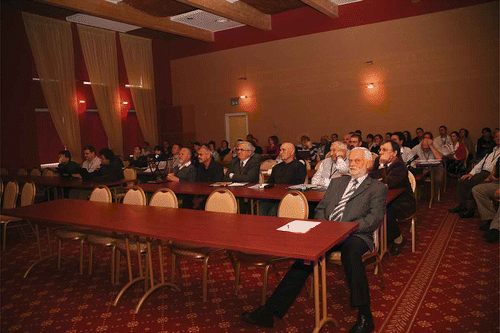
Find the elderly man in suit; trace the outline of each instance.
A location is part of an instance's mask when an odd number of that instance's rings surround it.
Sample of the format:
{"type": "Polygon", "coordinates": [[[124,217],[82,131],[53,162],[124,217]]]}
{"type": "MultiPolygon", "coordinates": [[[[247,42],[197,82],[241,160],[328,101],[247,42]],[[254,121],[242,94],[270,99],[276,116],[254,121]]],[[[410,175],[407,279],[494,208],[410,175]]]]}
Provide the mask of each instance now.
{"type": "Polygon", "coordinates": [[[402,188],[406,191],[393,201],[387,208],[387,240],[390,244],[390,251],[392,255],[399,255],[406,241],[403,237],[400,231],[398,221],[408,219],[416,210],[416,203],[415,199],[408,176],[408,170],[402,157],[400,147],[397,142],[393,140],[389,140],[382,144],[380,148],[379,166],[375,163],[377,169],[370,173],[371,177],[375,179],[379,179],[387,185],[389,189],[394,188],[402,188]]]}
{"type": "MultiPolygon", "coordinates": [[[[342,261],[351,295],[350,304],[358,309],[358,320],[349,332],[371,332],[374,328],[373,318],[370,309],[370,299],[368,282],[364,265],[362,261],[362,255],[374,247],[373,233],[382,221],[384,215],[387,186],[367,175],[373,165],[371,153],[365,148],[357,147],[352,150],[349,155],[349,162],[350,174],[332,180],[323,199],[316,208],[316,219],[331,221],[348,222],[352,221],[359,222],[359,228],[354,232],[341,244],[331,249],[338,251],[340,248],[342,261]]],[[[313,269],[312,265],[297,259],[264,306],[260,307],[255,311],[242,314],[242,319],[249,323],[265,327],[273,327],[275,316],[282,318],[295,300],[313,269]]]]}
{"type": "Polygon", "coordinates": [[[260,156],[255,154],[254,155],[255,148],[250,142],[246,141],[240,141],[235,150],[237,153],[237,157],[232,160],[226,174],[226,181],[243,182],[259,183],[260,162],[260,156]]]}
{"type": "Polygon", "coordinates": [[[196,167],[192,164],[191,159],[192,153],[189,148],[181,148],[179,155],[179,165],[174,168],[173,172],[167,175],[167,179],[174,182],[192,182],[196,181],[196,167]]]}

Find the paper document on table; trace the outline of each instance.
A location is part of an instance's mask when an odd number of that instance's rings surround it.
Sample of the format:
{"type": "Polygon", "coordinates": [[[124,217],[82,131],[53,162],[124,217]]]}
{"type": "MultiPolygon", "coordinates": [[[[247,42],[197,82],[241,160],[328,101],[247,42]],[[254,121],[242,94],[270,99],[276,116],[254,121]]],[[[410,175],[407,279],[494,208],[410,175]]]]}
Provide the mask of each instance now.
{"type": "Polygon", "coordinates": [[[321,223],[321,222],[306,221],[300,220],[294,220],[277,229],[277,230],[298,233],[304,233],[308,232],[308,231],[321,223]]]}
{"type": "Polygon", "coordinates": [[[232,186],[244,186],[248,184],[248,182],[234,182],[232,183],[226,186],[234,187],[232,186]]]}

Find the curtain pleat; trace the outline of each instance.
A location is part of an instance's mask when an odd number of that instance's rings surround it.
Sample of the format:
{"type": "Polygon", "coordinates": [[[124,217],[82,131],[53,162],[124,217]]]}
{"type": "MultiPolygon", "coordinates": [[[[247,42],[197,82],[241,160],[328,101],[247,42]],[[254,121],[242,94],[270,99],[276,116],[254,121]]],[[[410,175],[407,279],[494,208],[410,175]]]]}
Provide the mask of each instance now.
{"type": "Polygon", "coordinates": [[[85,62],[91,83],[92,89],[104,129],[107,135],[110,148],[118,155],[123,155],[123,143],[121,117],[121,104],[119,90],[118,67],[116,41],[115,33],[111,31],[79,25],[77,25],[83,52],[85,62]]]}
{"type": "Polygon", "coordinates": [[[120,40],[123,52],[126,69],[131,91],[132,96],[138,121],[145,140],[154,145],[158,143],[157,115],[154,82],[154,73],[152,51],[152,43],[150,39],[143,38],[125,34],[120,34],[120,40]]]}
{"type": "Polygon", "coordinates": [[[75,76],[74,53],[71,28],[70,23],[27,13],[23,13],[23,19],[32,52],[46,102],[56,130],[62,142],[71,153],[74,161],[81,162],[81,144],[75,76]]]}

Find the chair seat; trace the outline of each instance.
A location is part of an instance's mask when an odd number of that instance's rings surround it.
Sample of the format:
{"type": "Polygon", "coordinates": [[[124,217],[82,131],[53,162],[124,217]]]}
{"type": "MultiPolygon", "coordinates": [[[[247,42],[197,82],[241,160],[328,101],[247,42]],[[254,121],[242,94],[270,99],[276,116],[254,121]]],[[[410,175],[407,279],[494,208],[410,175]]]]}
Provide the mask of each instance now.
{"type": "Polygon", "coordinates": [[[22,221],[22,219],[20,218],[9,216],[4,215],[0,215],[0,223],[12,222],[17,221],[22,221]]]}
{"type": "Polygon", "coordinates": [[[57,237],[61,239],[67,239],[78,240],[86,237],[86,234],[78,231],[77,230],[65,229],[56,229],[56,231],[55,232],[57,237]]]}
{"type": "MultiPolygon", "coordinates": [[[[333,252],[332,252],[328,255],[327,260],[333,262],[341,262],[341,251],[335,251],[333,252]]],[[[374,252],[370,250],[369,250],[363,254],[362,258],[364,258],[367,256],[372,254],[374,252]]]]}
{"type": "Polygon", "coordinates": [[[104,235],[93,234],[89,234],[88,236],[87,234],[86,242],[91,244],[94,245],[102,245],[108,247],[114,246],[116,243],[118,239],[116,237],[112,237],[104,235]]]}
{"type": "Polygon", "coordinates": [[[248,253],[242,252],[232,252],[232,253],[236,258],[239,261],[248,264],[259,266],[264,266],[280,260],[286,260],[286,258],[279,257],[267,255],[255,254],[248,253]]]}
{"type": "MultiPolygon", "coordinates": [[[[141,253],[143,253],[147,251],[147,245],[144,243],[138,243],[134,241],[130,241],[129,244],[130,251],[132,251],[136,252],[137,250],[137,244],[139,244],[139,249],[141,253]]],[[[126,251],[126,243],[124,239],[120,239],[116,240],[116,248],[121,251],[124,252],[126,251]]]]}
{"type": "Polygon", "coordinates": [[[185,257],[200,258],[200,259],[205,257],[212,253],[212,252],[217,251],[209,247],[202,247],[195,245],[184,243],[178,243],[174,242],[169,244],[171,252],[176,255],[185,257]]]}

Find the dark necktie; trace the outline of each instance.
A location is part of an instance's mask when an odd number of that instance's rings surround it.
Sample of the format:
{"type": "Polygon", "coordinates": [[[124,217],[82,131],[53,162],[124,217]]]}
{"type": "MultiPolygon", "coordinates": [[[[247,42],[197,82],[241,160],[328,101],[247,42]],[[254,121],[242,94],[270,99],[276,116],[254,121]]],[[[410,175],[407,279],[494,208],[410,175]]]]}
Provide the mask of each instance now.
{"type": "Polygon", "coordinates": [[[242,162],[240,162],[240,170],[239,168],[240,174],[241,174],[243,170],[244,166],[244,163],[242,162]]]}
{"type": "Polygon", "coordinates": [[[351,188],[345,193],[337,205],[334,210],[330,215],[329,220],[332,221],[341,221],[346,204],[349,199],[357,189],[358,183],[357,179],[353,178],[354,179],[350,182],[354,182],[351,188]]]}

